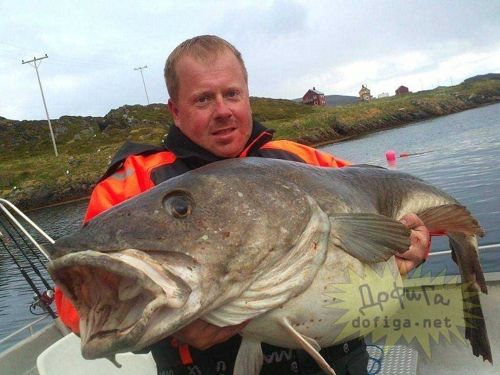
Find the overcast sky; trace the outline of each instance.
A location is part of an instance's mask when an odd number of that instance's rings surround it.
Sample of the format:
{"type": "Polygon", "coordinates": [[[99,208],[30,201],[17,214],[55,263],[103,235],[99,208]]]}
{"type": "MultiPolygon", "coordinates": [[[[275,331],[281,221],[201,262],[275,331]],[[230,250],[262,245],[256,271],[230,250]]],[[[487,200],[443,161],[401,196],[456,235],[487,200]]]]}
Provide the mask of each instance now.
{"type": "Polygon", "coordinates": [[[500,0],[406,1],[316,1],[312,0],[240,1],[128,1],[124,0],[48,1],[0,0],[0,116],[12,119],[44,119],[45,115],[34,67],[20,62],[46,55],[50,58],[42,60],[39,70],[50,116],[55,119],[63,115],[103,116],[110,110],[126,104],[147,104],[139,70],[134,72],[135,67],[147,65],[143,72],[151,103],[165,103],[168,97],[163,80],[163,65],[170,51],[183,40],[199,34],[216,34],[233,43],[242,53],[248,69],[251,96],[292,99],[300,97],[313,86],[327,94],[357,95],[362,83],[366,84],[375,96],[383,92],[393,93],[399,85],[407,86],[413,91],[458,83],[473,75],[500,71],[500,0]]]}

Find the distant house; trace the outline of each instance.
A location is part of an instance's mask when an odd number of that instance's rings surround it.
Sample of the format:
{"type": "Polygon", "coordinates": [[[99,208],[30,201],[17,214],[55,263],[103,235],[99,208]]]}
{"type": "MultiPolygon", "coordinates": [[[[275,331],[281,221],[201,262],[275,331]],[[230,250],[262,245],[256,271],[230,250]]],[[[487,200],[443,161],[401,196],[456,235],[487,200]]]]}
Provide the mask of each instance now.
{"type": "Polygon", "coordinates": [[[410,93],[409,92],[409,91],[408,87],[401,85],[403,86],[401,86],[395,91],[396,95],[401,95],[410,93]]]}
{"type": "Polygon", "coordinates": [[[385,92],[383,92],[381,93],[376,97],[380,99],[381,98],[389,97],[390,96],[389,93],[385,92]]]}
{"type": "Polygon", "coordinates": [[[362,87],[359,92],[359,96],[362,101],[368,101],[372,99],[373,98],[371,94],[369,89],[364,85],[362,85],[362,87]]]}
{"type": "Polygon", "coordinates": [[[314,87],[313,88],[308,90],[304,96],[303,95],[302,102],[304,104],[322,106],[326,105],[326,99],[324,93],[321,92],[314,87]]]}

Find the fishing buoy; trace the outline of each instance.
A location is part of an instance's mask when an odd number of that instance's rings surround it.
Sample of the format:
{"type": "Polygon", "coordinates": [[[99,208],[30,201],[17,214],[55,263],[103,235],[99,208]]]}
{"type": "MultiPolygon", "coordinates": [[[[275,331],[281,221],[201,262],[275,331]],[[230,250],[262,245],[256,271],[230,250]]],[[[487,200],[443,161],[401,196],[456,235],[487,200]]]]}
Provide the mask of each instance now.
{"type": "Polygon", "coordinates": [[[407,152],[401,152],[399,155],[399,157],[408,157],[410,154],[407,152]]]}
{"type": "Polygon", "coordinates": [[[393,150],[387,150],[385,153],[386,158],[388,163],[390,164],[394,164],[396,161],[396,152],[393,150]]]}

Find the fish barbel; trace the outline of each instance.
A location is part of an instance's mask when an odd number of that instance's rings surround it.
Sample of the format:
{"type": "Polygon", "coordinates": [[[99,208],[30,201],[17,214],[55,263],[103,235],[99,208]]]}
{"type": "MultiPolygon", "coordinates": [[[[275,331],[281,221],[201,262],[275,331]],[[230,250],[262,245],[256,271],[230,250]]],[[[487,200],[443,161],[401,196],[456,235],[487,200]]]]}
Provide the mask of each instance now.
{"type": "MultiPolygon", "coordinates": [[[[120,352],[136,351],[167,337],[198,318],[222,327],[251,320],[242,333],[243,338],[235,366],[235,374],[258,374],[262,363],[261,341],[283,347],[305,349],[327,373],[335,373],[319,353],[319,348],[335,344],[337,335],[331,327],[340,316],[331,307],[321,306],[324,287],[347,282],[347,268],[361,270],[366,263],[375,269],[389,265],[394,278],[400,277],[393,255],[408,250],[410,231],[397,220],[409,213],[417,213],[430,231],[447,234],[464,283],[463,294],[469,296],[471,291],[487,293],[484,276],[479,262],[476,236],[485,233],[466,208],[449,195],[411,175],[376,167],[321,168],[289,161],[259,158],[243,158],[216,162],[171,179],[100,214],[75,233],[60,239],[49,249],[52,260],[48,270],[55,281],[73,302],[79,312],[83,356],[89,359],[110,356],[120,352]]],[[[472,303],[464,303],[465,319],[477,318],[465,330],[474,354],[492,362],[492,357],[479,297],[475,292],[472,303]]],[[[398,306],[392,305],[387,313],[396,313],[398,306]]]]}

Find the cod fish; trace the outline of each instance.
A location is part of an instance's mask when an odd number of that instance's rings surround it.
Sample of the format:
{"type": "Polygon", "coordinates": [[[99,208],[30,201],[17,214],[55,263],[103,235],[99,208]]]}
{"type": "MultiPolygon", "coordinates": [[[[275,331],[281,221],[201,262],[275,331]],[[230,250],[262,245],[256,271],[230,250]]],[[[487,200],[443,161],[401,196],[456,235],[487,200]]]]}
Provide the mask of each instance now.
{"type": "MultiPolygon", "coordinates": [[[[466,208],[446,193],[410,175],[378,167],[358,166],[339,169],[315,167],[291,161],[257,158],[222,160],[173,178],[100,214],[75,233],[60,239],[50,249],[51,261],[49,271],[54,280],[74,303],[80,315],[82,353],[85,358],[112,357],[119,352],[137,351],[167,337],[198,318],[222,327],[251,320],[242,332],[243,337],[233,372],[238,375],[258,374],[262,365],[261,341],[277,346],[307,350],[326,373],[335,374],[318,350],[336,343],[337,334],[332,327],[340,315],[330,307],[322,306],[324,288],[347,281],[347,268],[360,270],[366,264],[376,267],[389,266],[395,277],[399,277],[394,255],[408,250],[410,231],[397,220],[408,213],[416,213],[430,230],[448,235],[462,277],[464,297],[472,291],[487,293],[487,288],[478,257],[477,236],[485,233],[466,208]]],[[[466,330],[474,355],[493,361],[478,294],[471,303],[463,303],[466,320],[476,317],[466,330]]]]}

